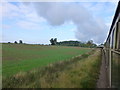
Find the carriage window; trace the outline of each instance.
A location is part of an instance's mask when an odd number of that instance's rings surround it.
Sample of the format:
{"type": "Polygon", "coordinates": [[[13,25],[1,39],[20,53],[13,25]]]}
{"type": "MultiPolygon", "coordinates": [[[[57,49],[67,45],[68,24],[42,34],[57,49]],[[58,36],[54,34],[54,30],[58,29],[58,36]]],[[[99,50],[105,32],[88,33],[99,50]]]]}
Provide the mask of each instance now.
{"type": "Polygon", "coordinates": [[[115,50],[117,50],[117,46],[118,40],[118,22],[116,28],[115,40],[115,50]]]}
{"type": "Polygon", "coordinates": [[[113,29],[112,33],[111,31],[110,40],[110,48],[112,48],[113,50],[114,40],[114,33],[115,29],[113,29]]]}
{"type": "Polygon", "coordinates": [[[108,42],[107,45],[109,49],[110,47],[110,38],[109,36],[108,42]]]}
{"type": "Polygon", "coordinates": [[[116,50],[120,50],[120,22],[117,23],[117,27],[116,31],[117,29],[116,34],[116,38],[115,36],[116,40],[115,47],[116,50]]]}
{"type": "Polygon", "coordinates": [[[117,39],[118,42],[117,47],[118,45],[118,50],[120,50],[120,22],[118,22],[118,38],[117,36],[118,40],[117,39]]]}
{"type": "Polygon", "coordinates": [[[114,37],[115,43],[114,41],[114,46],[115,50],[116,50],[120,49],[119,44],[120,46],[120,29],[119,31],[120,27],[119,23],[120,23],[119,21],[117,24],[115,33],[114,37]]]}

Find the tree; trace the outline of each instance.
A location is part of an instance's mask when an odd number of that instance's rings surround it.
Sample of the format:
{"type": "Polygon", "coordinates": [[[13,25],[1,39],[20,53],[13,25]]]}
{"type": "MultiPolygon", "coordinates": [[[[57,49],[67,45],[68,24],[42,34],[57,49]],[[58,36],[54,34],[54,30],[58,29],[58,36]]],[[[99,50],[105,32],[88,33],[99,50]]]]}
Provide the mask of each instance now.
{"type": "Polygon", "coordinates": [[[89,40],[87,43],[88,45],[92,45],[93,44],[93,40],[89,40]]]}
{"type": "Polygon", "coordinates": [[[87,47],[88,47],[92,48],[97,46],[97,45],[93,43],[93,40],[89,40],[87,43],[87,47]]]}
{"type": "Polygon", "coordinates": [[[55,45],[53,38],[51,38],[50,41],[51,45],[55,45]]]}
{"type": "Polygon", "coordinates": [[[56,46],[57,42],[57,38],[54,39],[54,43],[56,46]]]}
{"type": "Polygon", "coordinates": [[[16,44],[17,44],[17,41],[13,42],[16,44]]]}
{"type": "Polygon", "coordinates": [[[22,44],[23,43],[22,40],[19,40],[19,43],[22,44]]]}
{"type": "Polygon", "coordinates": [[[51,45],[56,45],[57,43],[57,38],[53,39],[52,37],[50,40],[51,45]]]}

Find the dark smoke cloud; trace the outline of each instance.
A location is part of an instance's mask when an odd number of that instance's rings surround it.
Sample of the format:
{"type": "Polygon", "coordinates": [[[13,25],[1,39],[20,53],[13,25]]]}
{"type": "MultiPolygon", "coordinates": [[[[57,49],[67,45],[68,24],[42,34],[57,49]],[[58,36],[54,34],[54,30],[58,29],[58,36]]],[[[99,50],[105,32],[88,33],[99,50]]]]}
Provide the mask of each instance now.
{"type": "Polygon", "coordinates": [[[51,25],[56,26],[64,24],[66,22],[72,21],[75,25],[76,25],[77,29],[75,32],[75,35],[77,39],[82,41],[86,41],[91,39],[95,41],[93,42],[99,43],[103,42],[105,40],[107,31],[107,26],[102,22],[104,21],[102,21],[97,18],[97,19],[93,17],[93,15],[85,8],[80,4],[78,3],[66,3],[58,2],[60,3],[46,2],[38,2],[40,3],[36,2],[38,3],[32,3],[32,4],[35,8],[36,11],[39,16],[45,18],[51,25]]]}

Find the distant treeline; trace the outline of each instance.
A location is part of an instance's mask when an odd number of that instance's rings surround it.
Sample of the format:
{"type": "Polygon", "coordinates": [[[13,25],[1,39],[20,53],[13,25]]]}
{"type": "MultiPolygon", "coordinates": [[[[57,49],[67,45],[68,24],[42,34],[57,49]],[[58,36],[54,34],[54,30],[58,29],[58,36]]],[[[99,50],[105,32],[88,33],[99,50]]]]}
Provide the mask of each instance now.
{"type": "MultiPolygon", "coordinates": [[[[19,40],[19,44],[23,44],[23,41],[21,40],[19,40]]],[[[16,41],[13,43],[18,44],[18,42],[16,41]]],[[[10,43],[12,42],[7,42],[10,43]]]]}
{"type": "Polygon", "coordinates": [[[93,48],[98,46],[94,43],[93,44],[93,40],[90,40],[86,42],[76,41],[65,41],[57,42],[57,38],[53,39],[53,38],[50,40],[51,44],[51,45],[55,45],[66,46],[77,46],[84,47],[88,47],[93,48]]]}
{"type": "MultiPolygon", "coordinates": [[[[57,38],[53,38],[55,39],[51,38],[50,40],[51,45],[64,46],[75,46],[82,47],[86,47],[93,48],[98,46],[94,43],[93,44],[93,40],[90,40],[86,42],[76,41],[71,41],[73,40],[67,41],[63,41],[57,42],[57,38]]],[[[24,41],[21,40],[19,40],[19,44],[27,44],[22,42],[24,41]]],[[[18,42],[16,41],[13,43],[18,44],[18,42]]],[[[35,44],[38,45],[45,45],[43,44],[35,44]]],[[[10,43],[12,42],[7,42],[10,43]]],[[[46,44],[49,45],[50,45],[50,44],[46,44]]]]}

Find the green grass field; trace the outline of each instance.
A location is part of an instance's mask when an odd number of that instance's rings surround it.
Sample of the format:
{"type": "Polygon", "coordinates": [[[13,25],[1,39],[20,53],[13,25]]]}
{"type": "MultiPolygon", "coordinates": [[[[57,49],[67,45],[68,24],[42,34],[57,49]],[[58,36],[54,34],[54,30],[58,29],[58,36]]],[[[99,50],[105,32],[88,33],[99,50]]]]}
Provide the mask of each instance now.
{"type": "Polygon", "coordinates": [[[68,60],[75,56],[77,56],[85,53],[91,51],[91,49],[82,48],[78,47],[72,47],[56,46],[44,46],[36,45],[20,44],[2,44],[2,71],[3,77],[6,77],[11,76],[18,73],[22,71],[27,71],[40,67],[45,66],[49,64],[54,63],[58,61],[64,60],[68,60]]]}
{"type": "Polygon", "coordinates": [[[96,85],[98,79],[101,62],[101,54],[99,49],[95,49],[83,54],[79,56],[72,58],[69,60],[65,60],[56,62],[40,68],[36,68],[32,70],[24,72],[20,72],[12,76],[8,77],[6,77],[2,78],[3,86],[3,88],[96,88],[97,83],[96,85]]]}

